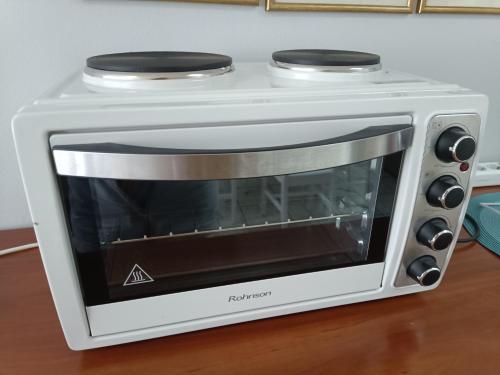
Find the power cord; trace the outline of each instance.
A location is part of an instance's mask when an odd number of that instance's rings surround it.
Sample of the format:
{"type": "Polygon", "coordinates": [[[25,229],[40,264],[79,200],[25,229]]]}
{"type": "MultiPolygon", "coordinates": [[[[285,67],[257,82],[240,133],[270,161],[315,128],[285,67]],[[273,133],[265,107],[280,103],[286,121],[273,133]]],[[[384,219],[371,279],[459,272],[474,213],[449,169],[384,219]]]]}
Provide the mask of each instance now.
{"type": "Polygon", "coordinates": [[[22,251],[37,247],[38,247],[38,243],[30,243],[32,244],[27,244],[14,247],[1,250],[0,251],[0,256],[4,256],[5,255],[22,251]]]}
{"type": "Polygon", "coordinates": [[[471,242],[476,241],[480,234],[480,228],[478,224],[474,218],[470,215],[466,213],[464,221],[466,220],[471,223],[474,229],[474,232],[468,237],[463,238],[459,238],[456,243],[467,243],[471,242]]]}

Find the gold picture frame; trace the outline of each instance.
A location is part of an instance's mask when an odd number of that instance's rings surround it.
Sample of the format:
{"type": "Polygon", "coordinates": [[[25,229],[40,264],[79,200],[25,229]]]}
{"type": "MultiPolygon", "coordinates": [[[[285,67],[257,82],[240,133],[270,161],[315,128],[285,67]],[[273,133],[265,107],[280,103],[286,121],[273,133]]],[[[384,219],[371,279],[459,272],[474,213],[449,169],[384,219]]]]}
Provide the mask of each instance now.
{"type": "Polygon", "coordinates": [[[195,3],[216,4],[235,5],[254,6],[258,6],[260,0],[166,0],[169,1],[176,2],[195,3]]]}
{"type": "Polygon", "coordinates": [[[336,4],[334,0],[333,3],[321,2],[321,0],[301,0],[304,2],[296,2],[296,0],[292,2],[287,2],[287,0],[266,0],[266,11],[323,11],[346,12],[368,12],[391,13],[413,13],[417,0],[401,0],[402,5],[375,5],[381,2],[376,0],[365,0],[365,4],[360,4],[363,0],[354,1],[353,3],[349,3],[342,1],[336,4]]]}
{"type": "Polygon", "coordinates": [[[500,14],[500,0],[495,1],[497,4],[497,6],[474,6],[477,1],[461,0],[448,1],[438,0],[419,0],[418,8],[417,9],[418,13],[465,13],[488,14],[500,14]],[[448,4],[444,5],[439,3],[456,3],[456,5],[450,5],[448,4]],[[468,1],[472,4],[464,6],[465,3],[466,5],[468,1]]]}

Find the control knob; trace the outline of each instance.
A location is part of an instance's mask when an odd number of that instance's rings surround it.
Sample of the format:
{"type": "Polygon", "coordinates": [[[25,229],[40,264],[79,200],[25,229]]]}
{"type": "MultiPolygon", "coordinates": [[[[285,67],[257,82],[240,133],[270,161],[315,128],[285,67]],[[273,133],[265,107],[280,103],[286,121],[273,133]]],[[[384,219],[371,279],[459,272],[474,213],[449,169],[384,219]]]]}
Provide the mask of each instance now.
{"type": "Polygon", "coordinates": [[[447,224],[444,220],[437,218],[428,221],[421,226],[417,233],[417,240],[422,244],[428,247],[433,250],[443,250],[447,248],[451,243],[453,239],[453,232],[448,228],[447,224]]]}
{"type": "Polygon", "coordinates": [[[446,162],[465,162],[474,155],[476,148],[476,142],[474,138],[461,128],[457,127],[452,127],[443,132],[438,139],[435,147],[435,151],[438,158],[446,162]]]}
{"type": "Polygon", "coordinates": [[[416,259],[408,266],[407,271],[408,276],[409,276],[423,286],[429,286],[433,284],[439,280],[441,273],[440,269],[437,265],[435,257],[430,256],[423,256],[416,259]]]}
{"type": "Polygon", "coordinates": [[[465,196],[465,192],[463,188],[453,176],[442,176],[434,181],[432,183],[427,191],[426,197],[429,204],[433,206],[440,207],[447,209],[451,209],[460,205],[464,199],[465,196]]]}

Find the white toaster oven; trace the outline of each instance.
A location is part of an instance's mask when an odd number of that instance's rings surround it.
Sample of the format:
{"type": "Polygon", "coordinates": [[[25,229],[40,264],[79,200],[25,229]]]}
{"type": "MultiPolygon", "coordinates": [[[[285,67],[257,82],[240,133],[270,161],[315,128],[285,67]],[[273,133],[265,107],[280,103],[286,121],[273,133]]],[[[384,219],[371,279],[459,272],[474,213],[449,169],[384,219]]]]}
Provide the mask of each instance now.
{"type": "Polygon", "coordinates": [[[338,51],[301,50],[275,52],[272,62],[233,64],[228,56],[179,53],[122,54],[90,58],[83,73],[77,74],[46,95],[20,110],[13,120],[14,139],[33,222],[54,301],[69,346],[74,350],[100,347],[275,316],[431,290],[439,284],[451,256],[471,190],[470,177],[478,161],[475,151],[487,113],[487,97],[463,88],[381,68],[376,55],[343,55],[338,51]]]}

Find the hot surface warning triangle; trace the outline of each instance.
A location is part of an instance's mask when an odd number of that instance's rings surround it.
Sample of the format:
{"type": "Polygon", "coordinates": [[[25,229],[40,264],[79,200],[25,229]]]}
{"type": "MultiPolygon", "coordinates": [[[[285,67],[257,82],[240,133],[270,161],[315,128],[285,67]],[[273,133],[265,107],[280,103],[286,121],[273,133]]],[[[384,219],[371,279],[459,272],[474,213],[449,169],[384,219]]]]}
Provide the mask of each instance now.
{"type": "Polygon", "coordinates": [[[152,282],[155,280],[150,276],[137,264],[135,264],[126,279],[123,285],[124,286],[134,285],[139,284],[145,283],[152,282]]]}

